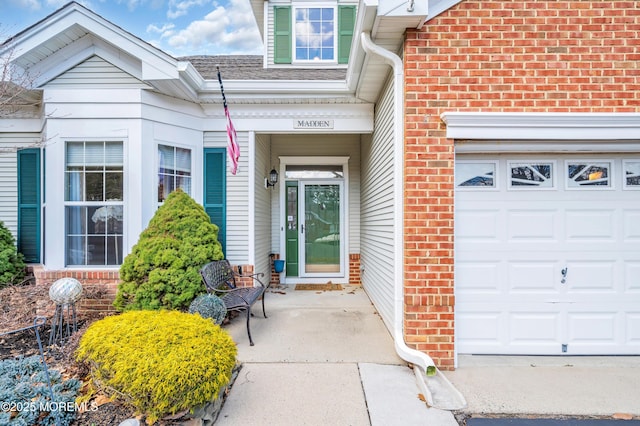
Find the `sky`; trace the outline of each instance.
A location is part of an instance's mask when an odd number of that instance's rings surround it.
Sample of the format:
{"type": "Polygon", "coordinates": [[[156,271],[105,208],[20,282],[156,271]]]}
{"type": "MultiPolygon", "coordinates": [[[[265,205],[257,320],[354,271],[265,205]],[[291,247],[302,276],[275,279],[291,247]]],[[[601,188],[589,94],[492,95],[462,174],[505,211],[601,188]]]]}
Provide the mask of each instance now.
{"type": "MultiPolygon", "coordinates": [[[[175,57],[200,55],[262,54],[262,43],[254,17],[248,0],[78,0],[76,1],[109,21],[169,54],[175,57]]],[[[71,0],[0,0],[0,42],[36,23],[69,2],[71,0]]]]}

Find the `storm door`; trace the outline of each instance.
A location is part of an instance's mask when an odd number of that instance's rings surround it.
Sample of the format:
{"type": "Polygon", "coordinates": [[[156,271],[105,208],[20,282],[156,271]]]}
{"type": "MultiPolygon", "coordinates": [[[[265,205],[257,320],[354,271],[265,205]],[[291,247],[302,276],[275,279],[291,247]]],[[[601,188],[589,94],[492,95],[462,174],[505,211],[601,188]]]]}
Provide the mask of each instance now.
{"type": "Polygon", "coordinates": [[[294,164],[286,166],[285,174],[286,184],[285,253],[287,278],[299,278],[320,279],[345,276],[345,260],[346,233],[344,181],[343,165],[304,165],[294,164]]]}
{"type": "Polygon", "coordinates": [[[303,203],[299,203],[301,207],[300,217],[304,218],[300,231],[301,276],[333,276],[340,275],[342,271],[342,213],[341,202],[342,182],[315,182],[301,182],[301,193],[304,197],[303,203]]]}

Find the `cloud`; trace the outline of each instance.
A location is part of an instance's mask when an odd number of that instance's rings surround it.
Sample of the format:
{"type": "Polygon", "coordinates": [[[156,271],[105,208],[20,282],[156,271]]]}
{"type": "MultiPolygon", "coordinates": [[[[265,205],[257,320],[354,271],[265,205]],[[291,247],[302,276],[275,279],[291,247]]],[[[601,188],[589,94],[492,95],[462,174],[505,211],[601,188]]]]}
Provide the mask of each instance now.
{"type": "Polygon", "coordinates": [[[208,0],[169,0],[169,9],[167,12],[167,17],[170,19],[174,19],[188,14],[190,8],[197,6],[202,6],[210,2],[208,0]]]}
{"type": "Polygon", "coordinates": [[[12,0],[12,3],[16,5],[17,7],[21,8],[25,8],[33,11],[37,11],[41,9],[42,7],[41,1],[37,0],[12,0]]]}
{"type": "Polygon", "coordinates": [[[180,56],[194,54],[258,54],[262,52],[262,42],[248,0],[230,0],[229,4],[225,6],[219,5],[202,19],[191,22],[186,28],[176,32],[167,37],[166,41],[170,48],[175,51],[174,56],[180,56]]]}

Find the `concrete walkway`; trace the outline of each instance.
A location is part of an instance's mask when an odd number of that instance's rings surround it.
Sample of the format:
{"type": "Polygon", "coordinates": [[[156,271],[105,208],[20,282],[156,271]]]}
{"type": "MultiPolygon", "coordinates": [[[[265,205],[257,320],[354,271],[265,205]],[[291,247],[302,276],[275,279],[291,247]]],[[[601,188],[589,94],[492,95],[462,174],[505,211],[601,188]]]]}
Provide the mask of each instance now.
{"type": "Polygon", "coordinates": [[[247,425],[281,426],[294,425],[410,426],[415,425],[458,426],[451,412],[428,408],[423,401],[412,369],[396,355],[391,337],[364,291],[359,287],[348,287],[341,291],[301,291],[285,286],[268,291],[265,299],[268,319],[263,319],[260,306],[254,306],[255,315],[251,320],[251,329],[255,346],[249,346],[244,317],[237,317],[226,327],[238,345],[238,358],[243,366],[216,422],[218,426],[247,425]]]}

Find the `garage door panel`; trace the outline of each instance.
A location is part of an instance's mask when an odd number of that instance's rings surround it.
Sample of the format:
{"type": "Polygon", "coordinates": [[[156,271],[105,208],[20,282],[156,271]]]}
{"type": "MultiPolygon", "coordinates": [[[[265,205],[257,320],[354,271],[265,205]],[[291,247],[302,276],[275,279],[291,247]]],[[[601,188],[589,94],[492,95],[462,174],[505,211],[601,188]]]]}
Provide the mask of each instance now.
{"type": "Polygon", "coordinates": [[[565,210],[565,217],[566,241],[570,243],[576,240],[582,243],[586,240],[606,240],[615,241],[615,210],[593,210],[593,206],[584,206],[592,211],[576,210],[565,210]]]}
{"type": "Polygon", "coordinates": [[[462,222],[456,229],[456,238],[462,240],[469,240],[485,242],[493,241],[498,243],[498,225],[500,212],[497,210],[478,210],[474,211],[468,210],[461,210],[456,212],[456,215],[460,217],[462,222]]]}
{"type": "Polygon", "coordinates": [[[520,346],[524,345],[554,347],[556,350],[561,344],[561,317],[559,313],[555,312],[513,312],[508,316],[509,334],[509,343],[520,346]]]}
{"type": "Polygon", "coordinates": [[[630,312],[625,314],[626,329],[625,338],[625,345],[629,347],[635,347],[636,353],[640,353],[637,349],[640,349],[640,311],[635,312],[630,312]]]}
{"type": "Polygon", "coordinates": [[[501,291],[499,285],[502,281],[500,278],[500,261],[488,261],[486,262],[461,262],[456,265],[455,273],[460,282],[460,286],[459,291],[466,294],[497,294],[501,291]]]}
{"type": "Polygon", "coordinates": [[[624,267],[624,275],[625,289],[627,293],[640,294],[640,261],[626,261],[624,267]]]}
{"type": "Polygon", "coordinates": [[[587,262],[575,261],[567,261],[566,290],[569,295],[585,293],[593,294],[598,293],[613,293],[617,292],[615,280],[616,276],[615,272],[618,261],[613,260],[591,260],[587,262]]]}
{"type": "Polygon", "coordinates": [[[510,293],[521,294],[554,294],[558,292],[559,283],[557,279],[553,278],[557,276],[558,267],[557,262],[549,261],[536,261],[533,260],[524,262],[522,261],[508,263],[508,287],[510,293]]]}
{"type": "MultiPolygon", "coordinates": [[[[637,244],[640,243],[640,210],[626,210],[623,214],[623,219],[624,227],[623,234],[625,243],[633,243],[637,244]]],[[[640,193],[637,193],[638,198],[640,198],[640,193]]]]}
{"type": "Polygon", "coordinates": [[[509,240],[527,240],[527,242],[542,241],[549,243],[556,240],[556,225],[558,212],[554,210],[528,211],[509,211],[507,216],[508,224],[507,228],[509,240]]]}
{"type": "Polygon", "coordinates": [[[501,326],[505,321],[505,314],[497,310],[490,310],[471,304],[464,310],[464,313],[459,314],[456,330],[456,339],[460,349],[466,348],[475,352],[473,353],[485,353],[493,351],[500,347],[504,346],[504,337],[501,331],[501,326]]]}

